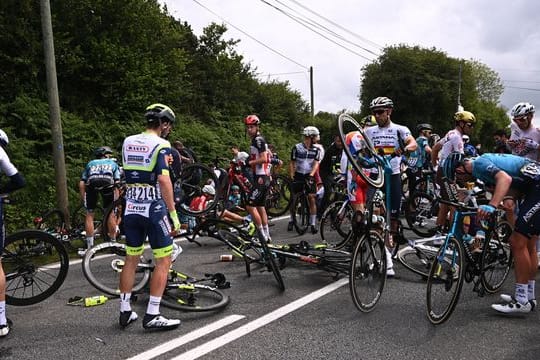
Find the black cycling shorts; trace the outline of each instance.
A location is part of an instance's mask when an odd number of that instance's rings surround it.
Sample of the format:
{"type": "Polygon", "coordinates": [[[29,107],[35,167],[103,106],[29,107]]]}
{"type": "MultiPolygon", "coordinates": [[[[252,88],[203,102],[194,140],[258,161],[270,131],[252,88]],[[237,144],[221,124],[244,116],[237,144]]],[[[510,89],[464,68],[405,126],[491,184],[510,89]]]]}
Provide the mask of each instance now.
{"type": "Polygon", "coordinates": [[[248,206],[257,207],[265,206],[267,190],[270,185],[270,177],[265,175],[256,175],[252,185],[253,187],[251,193],[247,196],[246,203],[248,206]]]}

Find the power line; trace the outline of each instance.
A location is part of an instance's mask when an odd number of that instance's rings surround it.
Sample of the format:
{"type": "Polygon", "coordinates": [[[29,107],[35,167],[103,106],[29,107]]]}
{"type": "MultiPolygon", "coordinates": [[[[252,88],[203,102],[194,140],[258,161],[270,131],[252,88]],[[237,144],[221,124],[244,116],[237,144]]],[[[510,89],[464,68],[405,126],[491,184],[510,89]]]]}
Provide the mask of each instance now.
{"type": "Polygon", "coordinates": [[[280,56],[301,67],[309,71],[309,68],[290,58],[277,51],[255,38],[236,26],[229,22],[225,19],[210,9],[200,3],[196,0],[193,0],[194,2],[220,19],[226,23],[251,39],[255,41],[269,50],[280,56]]]}
{"type": "Polygon", "coordinates": [[[289,14],[283,10],[276,6],[267,2],[266,0],[259,0],[262,2],[280,12],[294,21],[314,32],[324,38],[335,44],[352,53],[369,61],[373,60],[355,51],[350,49],[343,45],[338,43],[317,31],[311,28],[295,17],[289,14]]]}
{"type": "Polygon", "coordinates": [[[506,82],[515,82],[532,83],[540,83],[540,81],[536,81],[524,80],[504,80],[504,79],[501,81],[506,82]]]}
{"type": "Polygon", "coordinates": [[[505,88],[517,89],[521,90],[538,91],[540,91],[540,89],[532,88],[515,87],[513,86],[505,86],[505,88]]]}

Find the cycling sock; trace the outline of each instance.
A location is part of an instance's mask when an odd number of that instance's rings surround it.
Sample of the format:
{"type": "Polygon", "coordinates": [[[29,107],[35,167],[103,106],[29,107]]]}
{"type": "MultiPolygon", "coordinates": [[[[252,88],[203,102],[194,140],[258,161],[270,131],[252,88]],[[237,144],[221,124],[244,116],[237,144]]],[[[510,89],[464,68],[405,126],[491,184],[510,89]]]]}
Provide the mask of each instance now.
{"type": "Polygon", "coordinates": [[[131,307],[130,303],[131,293],[121,293],[120,296],[120,311],[123,312],[131,311],[131,307]]]}
{"type": "Polygon", "coordinates": [[[316,223],[317,218],[316,220],[317,215],[316,214],[312,215],[310,213],[310,225],[315,225],[316,223]]]}
{"type": "Polygon", "coordinates": [[[528,283],[528,289],[527,287],[528,293],[528,300],[533,300],[536,298],[535,295],[535,280],[529,280],[528,283]]]}
{"type": "Polygon", "coordinates": [[[154,296],[150,295],[148,304],[146,314],[153,315],[158,315],[159,313],[161,297],[154,296]]]}
{"type": "Polygon", "coordinates": [[[6,315],[5,311],[6,309],[5,305],[5,301],[0,301],[0,326],[2,325],[6,325],[7,323],[6,315]]]}
{"type": "Polygon", "coordinates": [[[267,238],[270,237],[269,228],[268,224],[264,225],[263,224],[263,228],[264,234],[267,238]]]}
{"type": "Polygon", "coordinates": [[[528,284],[520,284],[516,283],[515,288],[515,299],[521,304],[526,304],[528,301],[528,294],[527,296],[528,290],[528,284]]]}
{"type": "Polygon", "coordinates": [[[266,237],[265,234],[264,229],[262,225],[259,225],[257,228],[260,234],[266,237]]]}
{"type": "Polygon", "coordinates": [[[88,249],[90,249],[94,244],[94,240],[93,236],[91,237],[86,237],[87,250],[88,249]]]}

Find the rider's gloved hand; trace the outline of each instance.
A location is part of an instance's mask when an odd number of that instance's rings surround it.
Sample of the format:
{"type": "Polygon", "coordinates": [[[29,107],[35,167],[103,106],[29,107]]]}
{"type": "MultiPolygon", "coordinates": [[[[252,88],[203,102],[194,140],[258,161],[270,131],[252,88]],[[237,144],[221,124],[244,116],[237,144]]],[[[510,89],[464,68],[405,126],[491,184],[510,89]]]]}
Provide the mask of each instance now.
{"type": "Polygon", "coordinates": [[[169,211],[169,215],[173,224],[173,231],[179,231],[181,227],[181,224],[178,217],[176,209],[171,211],[169,211]]]}

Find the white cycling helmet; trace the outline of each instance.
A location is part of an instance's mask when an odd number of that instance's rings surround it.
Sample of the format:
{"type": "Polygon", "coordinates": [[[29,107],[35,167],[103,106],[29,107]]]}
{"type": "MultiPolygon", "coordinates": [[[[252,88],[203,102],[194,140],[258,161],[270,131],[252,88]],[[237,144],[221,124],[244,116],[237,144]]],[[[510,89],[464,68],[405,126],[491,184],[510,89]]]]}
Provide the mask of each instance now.
{"type": "Polygon", "coordinates": [[[521,102],[513,106],[511,112],[511,116],[514,118],[518,118],[531,114],[535,112],[535,106],[527,102],[521,102]]]}
{"type": "Polygon", "coordinates": [[[215,194],[215,188],[211,185],[204,185],[202,189],[203,193],[205,193],[214,196],[215,194]]]}
{"type": "Polygon", "coordinates": [[[374,99],[373,99],[370,104],[370,109],[372,110],[378,108],[393,108],[394,105],[393,102],[390,98],[386,97],[378,97],[374,99]]]}
{"type": "Polygon", "coordinates": [[[7,135],[4,131],[0,129],[0,146],[4,147],[8,145],[9,144],[9,140],[7,135]]]}
{"type": "Polygon", "coordinates": [[[464,135],[463,134],[462,139],[464,143],[468,143],[470,141],[470,137],[468,135],[464,135]]]}
{"type": "Polygon", "coordinates": [[[308,126],[304,128],[302,134],[305,136],[312,137],[316,137],[320,135],[319,129],[313,126],[308,126]]]}

